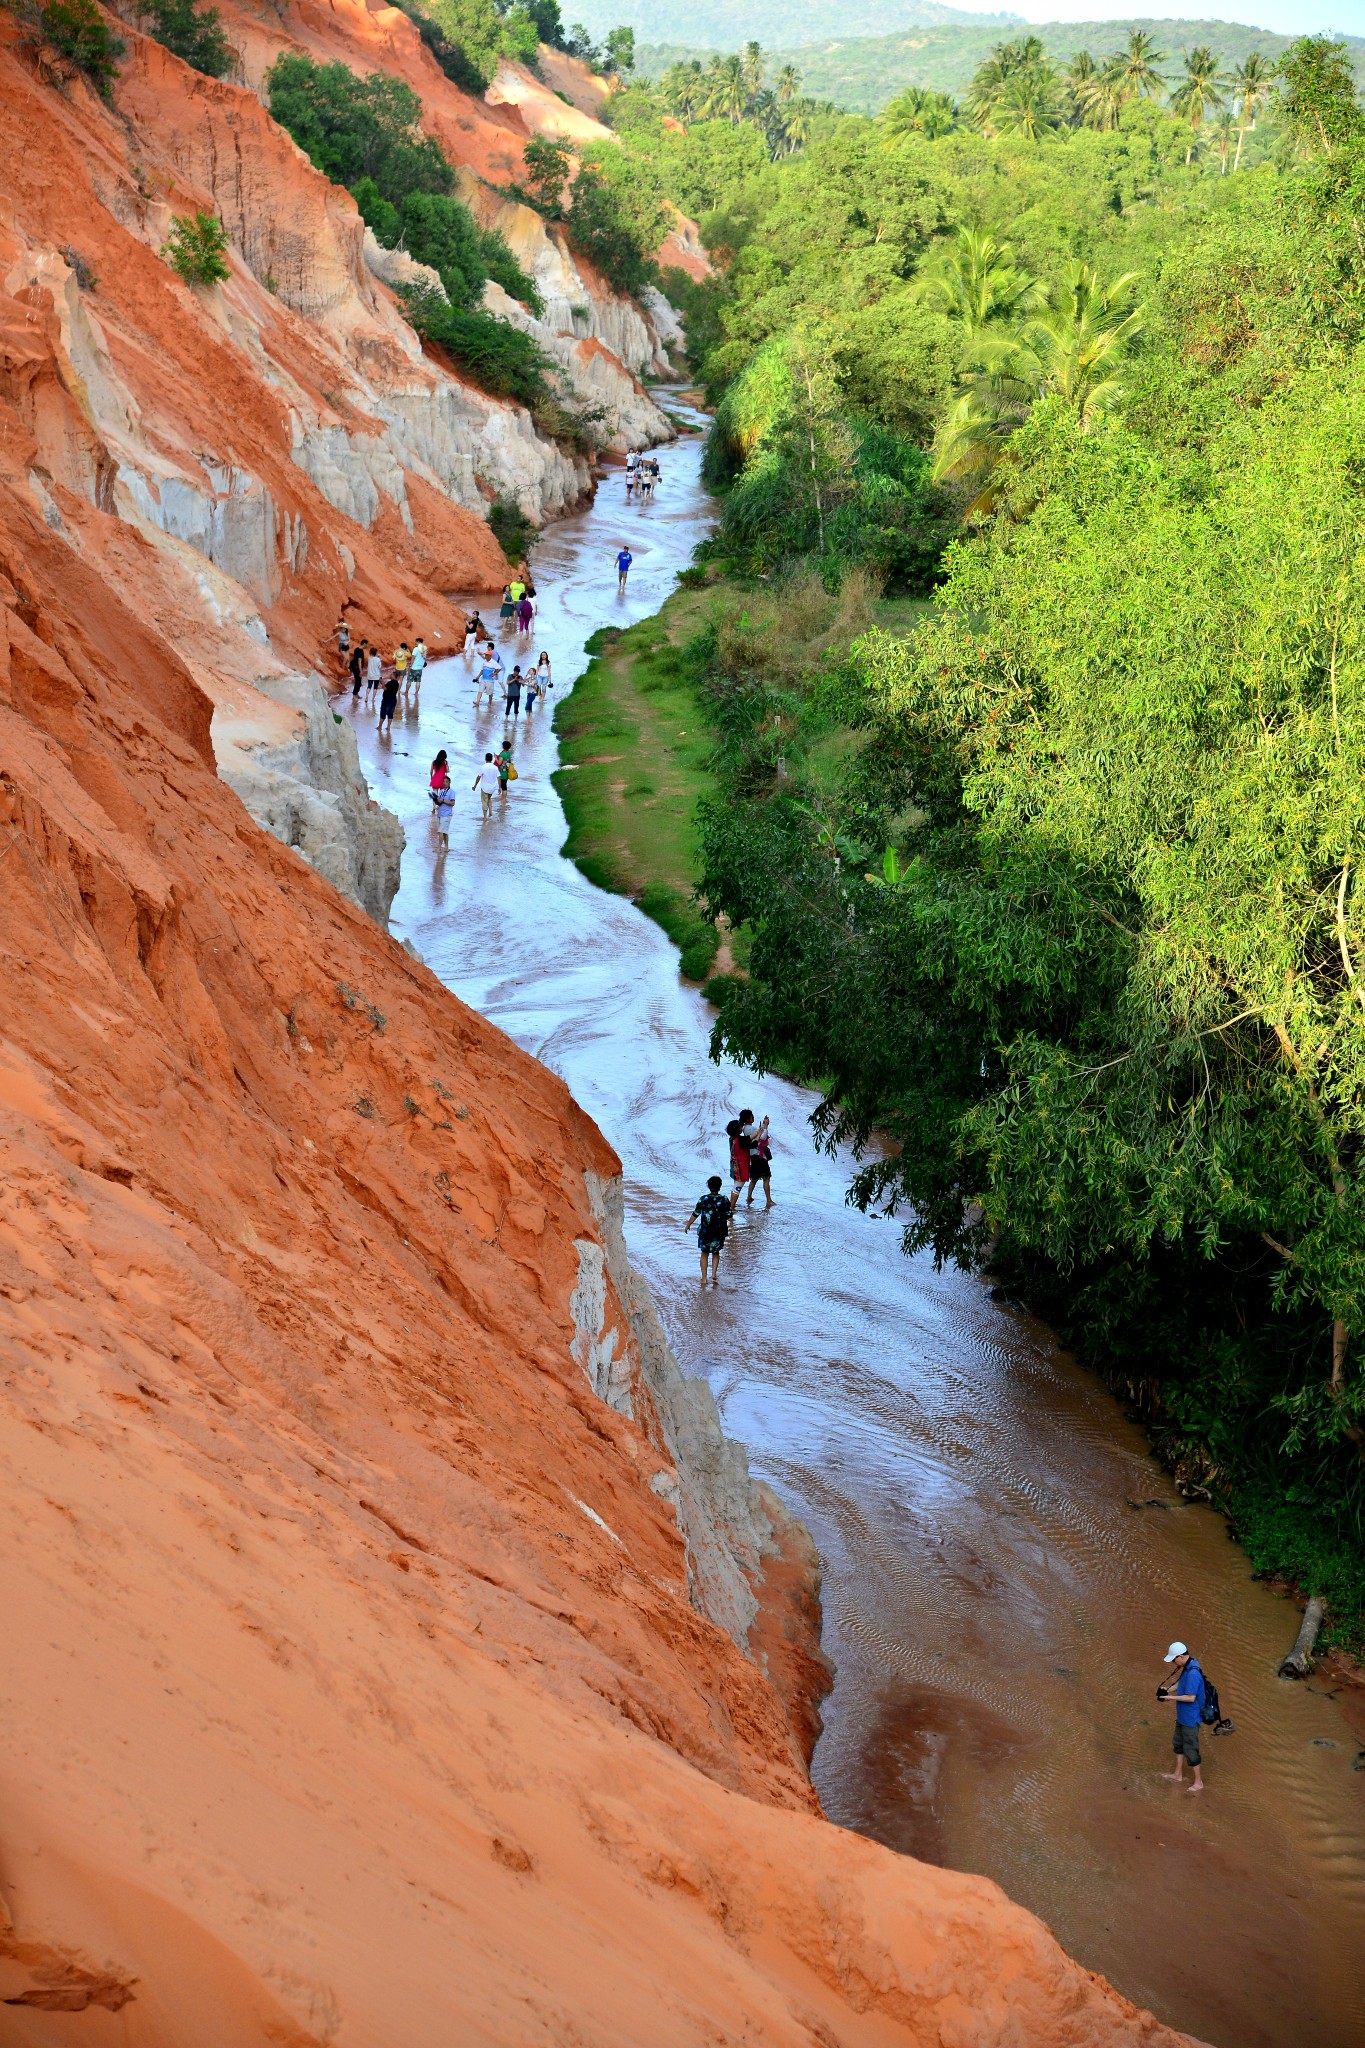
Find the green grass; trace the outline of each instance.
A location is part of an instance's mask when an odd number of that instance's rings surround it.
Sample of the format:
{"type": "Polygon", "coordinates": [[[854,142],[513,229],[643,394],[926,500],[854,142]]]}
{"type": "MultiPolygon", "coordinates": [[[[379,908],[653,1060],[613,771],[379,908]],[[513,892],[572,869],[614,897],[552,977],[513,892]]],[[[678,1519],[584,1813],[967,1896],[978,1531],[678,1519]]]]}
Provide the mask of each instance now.
{"type": "Polygon", "coordinates": [[[680,972],[698,982],[709,973],[718,948],[718,933],[691,899],[696,868],[696,805],[709,786],[708,766],[715,743],[697,696],[692,668],[681,649],[704,623],[713,601],[710,592],[680,589],[656,616],[619,633],[604,628],[586,644],[594,659],[569,696],[558,703],[554,719],[563,765],[553,778],[570,828],[562,850],[596,886],[631,897],[680,949],[680,972]]]}
{"type": "MultiPolygon", "coordinates": [[[[569,827],[562,851],[596,887],[630,897],[679,947],[681,974],[699,982],[745,968],[748,934],[721,934],[692,899],[697,870],[696,804],[712,787],[711,762],[717,740],[698,692],[697,664],[683,650],[715,613],[742,599],[747,586],[724,583],[680,587],[656,616],[623,631],[601,628],[586,644],[591,666],[554,712],[562,765],[553,778],[569,827]]],[[[819,779],[832,778],[842,760],[857,743],[854,734],[837,728],[816,740],[808,753],[819,779]]],[[[892,633],[910,633],[929,608],[923,599],[879,600],[873,608],[877,623],[892,633]]]]}

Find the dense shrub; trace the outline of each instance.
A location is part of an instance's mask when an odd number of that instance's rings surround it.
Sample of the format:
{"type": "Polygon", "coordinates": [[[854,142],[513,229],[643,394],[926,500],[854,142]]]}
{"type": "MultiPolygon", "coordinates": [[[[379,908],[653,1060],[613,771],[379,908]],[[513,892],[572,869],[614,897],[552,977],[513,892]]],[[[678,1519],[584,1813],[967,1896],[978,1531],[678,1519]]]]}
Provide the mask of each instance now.
{"type": "Polygon", "coordinates": [[[618,291],[635,295],[658,277],[655,255],[671,219],[658,182],[622,158],[619,151],[605,150],[582,162],[572,188],[564,225],[571,241],[618,291]]]}
{"type": "Polygon", "coordinates": [[[193,0],[153,0],[142,15],[153,38],[201,73],[217,79],[226,76],[235,66],[237,54],[221,28],[219,11],[215,6],[196,7],[193,0]]]}
{"type": "Polygon", "coordinates": [[[370,179],[381,196],[395,205],[411,192],[447,193],[454,175],[437,142],[420,132],[421,101],[407,85],[378,71],[362,78],[340,62],[319,66],[304,55],[285,53],[266,76],[270,110],[321,171],[335,182],[352,188],[362,178],[370,179]]]}
{"type": "Polygon", "coordinates": [[[532,408],[547,401],[550,391],[545,379],[546,361],[531,338],[512,326],[485,313],[452,306],[430,290],[412,289],[404,294],[411,322],[423,339],[439,345],[486,390],[532,408]]]}
{"type": "Polygon", "coordinates": [[[230,241],[220,218],[201,210],[192,217],[178,217],[173,222],[162,254],[185,282],[196,287],[206,288],[229,277],[231,272],[223,257],[230,241]]]}
{"type": "Polygon", "coordinates": [[[19,0],[13,9],[21,25],[22,39],[54,81],[61,84],[74,75],[83,75],[105,99],[110,96],[119,58],[127,52],[124,40],[111,32],[95,0],[19,0]]]}

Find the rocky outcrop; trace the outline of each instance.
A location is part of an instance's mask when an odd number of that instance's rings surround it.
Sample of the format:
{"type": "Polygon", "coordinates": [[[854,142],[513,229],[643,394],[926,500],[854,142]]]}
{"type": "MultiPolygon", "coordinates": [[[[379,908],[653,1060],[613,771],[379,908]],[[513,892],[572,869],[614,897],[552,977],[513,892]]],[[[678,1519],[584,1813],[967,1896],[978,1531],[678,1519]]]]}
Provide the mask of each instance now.
{"type": "Polygon", "coordinates": [[[398,886],[405,834],[397,818],[372,800],[360,765],[354,731],[337,716],[314,674],[298,673],[257,677],[252,694],[289,713],[283,733],[271,734],[256,705],[244,716],[241,701],[215,711],[212,734],[218,772],[240,798],[254,821],[300,854],[324,877],[384,927],[398,886]]]}
{"type": "MultiPolygon", "coordinates": [[[[181,597],[159,581],[165,560],[239,590],[186,544],[144,535],[53,481],[53,524],[20,463],[0,473],[0,940],[18,996],[0,1015],[0,1488],[6,1579],[0,1958],[9,2039],[38,2042],[114,2025],[145,2048],[578,2040],[606,2048],[722,2041],[849,2048],[1176,2048],[1176,2037],[1067,1959],[1046,1929],[984,1880],[919,1865],[820,1819],[791,1724],[754,1648],[754,1564],[765,1565],[764,1505],[703,1390],[679,1379],[620,1239],[619,1162],[555,1077],[468,1009],[296,852],[256,826],[215,766],[214,707],[181,653],[181,597]]],[[[11,398],[0,407],[4,449],[28,446],[11,398]]],[[[207,646],[220,666],[240,627],[226,614],[207,646]]]]}

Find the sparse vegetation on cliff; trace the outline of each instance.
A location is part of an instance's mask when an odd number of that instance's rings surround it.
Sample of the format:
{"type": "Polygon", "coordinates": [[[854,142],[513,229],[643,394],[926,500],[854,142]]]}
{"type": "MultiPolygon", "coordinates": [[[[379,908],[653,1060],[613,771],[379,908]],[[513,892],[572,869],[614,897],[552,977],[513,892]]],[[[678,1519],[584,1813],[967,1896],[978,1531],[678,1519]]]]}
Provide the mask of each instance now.
{"type": "Polygon", "coordinates": [[[226,76],[235,66],[236,52],[222,29],[219,9],[213,6],[197,7],[192,0],[152,0],[143,17],[152,36],[188,64],[208,76],[218,78],[226,76]]]}
{"type": "Polygon", "coordinates": [[[95,0],[6,0],[20,23],[22,44],[30,51],[41,73],[59,87],[82,75],[104,99],[110,97],[119,62],[128,48],[122,38],[112,32],[95,0]]]}
{"type": "Polygon", "coordinates": [[[193,216],[179,217],[173,221],[162,253],[184,282],[192,286],[205,289],[228,278],[231,273],[224,256],[230,241],[221,218],[199,209],[193,216]]]}

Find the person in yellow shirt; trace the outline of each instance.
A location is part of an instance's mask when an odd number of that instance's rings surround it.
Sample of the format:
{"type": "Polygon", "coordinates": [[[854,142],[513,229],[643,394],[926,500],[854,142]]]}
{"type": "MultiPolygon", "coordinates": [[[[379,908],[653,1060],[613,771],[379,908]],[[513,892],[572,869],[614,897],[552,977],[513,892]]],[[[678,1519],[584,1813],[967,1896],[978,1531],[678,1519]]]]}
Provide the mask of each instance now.
{"type": "Polygon", "coordinates": [[[393,657],[392,668],[400,689],[405,686],[411,659],[410,651],[407,642],[400,643],[393,657]]]}

